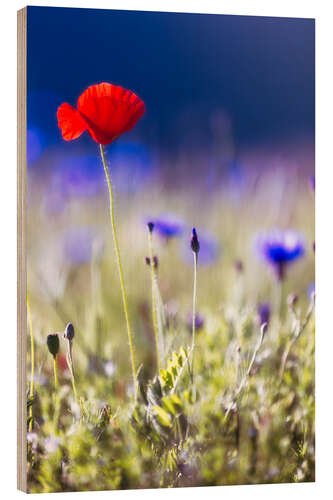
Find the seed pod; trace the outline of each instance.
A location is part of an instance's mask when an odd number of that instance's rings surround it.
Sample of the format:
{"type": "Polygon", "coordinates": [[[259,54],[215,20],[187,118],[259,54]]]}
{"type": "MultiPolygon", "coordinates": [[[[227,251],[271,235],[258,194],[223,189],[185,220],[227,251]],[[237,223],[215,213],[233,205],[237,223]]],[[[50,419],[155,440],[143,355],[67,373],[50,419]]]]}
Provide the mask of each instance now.
{"type": "Polygon", "coordinates": [[[72,341],[74,337],[74,327],[72,323],[68,323],[65,329],[64,336],[64,338],[68,340],[68,341],[72,341]]]}
{"type": "Polygon", "coordinates": [[[59,351],[60,344],[59,341],[59,337],[57,333],[55,334],[49,334],[47,337],[47,344],[49,351],[52,355],[55,358],[59,351]]]}

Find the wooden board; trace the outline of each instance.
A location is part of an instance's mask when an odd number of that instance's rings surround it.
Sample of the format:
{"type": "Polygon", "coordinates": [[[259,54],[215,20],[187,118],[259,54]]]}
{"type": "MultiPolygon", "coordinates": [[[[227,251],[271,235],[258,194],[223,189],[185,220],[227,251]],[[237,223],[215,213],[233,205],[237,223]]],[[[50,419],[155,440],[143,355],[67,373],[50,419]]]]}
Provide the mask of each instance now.
{"type": "Polygon", "coordinates": [[[26,286],[27,280],[26,251],[26,180],[27,158],[26,150],[27,108],[27,8],[18,11],[17,18],[17,130],[17,177],[18,181],[17,190],[17,226],[18,232],[17,245],[17,277],[18,281],[17,294],[17,371],[18,375],[17,382],[17,488],[23,491],[27,491],[27,482],[26,451],[27,447],[26,424],[26,353],[27,345],[26,336],[27,320],[26,286]]]}

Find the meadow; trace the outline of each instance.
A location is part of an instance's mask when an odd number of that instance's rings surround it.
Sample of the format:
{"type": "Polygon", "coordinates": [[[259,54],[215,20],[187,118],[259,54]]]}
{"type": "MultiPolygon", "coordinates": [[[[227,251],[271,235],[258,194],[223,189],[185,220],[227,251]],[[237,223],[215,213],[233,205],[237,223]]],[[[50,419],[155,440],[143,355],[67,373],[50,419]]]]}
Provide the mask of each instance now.
{"type": "MultiPolygon", "coordinates": [[[[162,167],[152,171],[135,187],[136,174],[128,163],[113,171],[112,145],[106,149],[106,158],[114,184],[116,221],[134,343],[138,389],[133,384],[130,353],[109,218],[107,188],[104,178],[77,177],[66,180],[47,167],[47,156],[38,172],[28,171],[28,294],[29,298],[27,379],[28,491],[39,492],[127,489],[315,481],[314,282],[314,192],[308,180],[314,169],[311,161],[273,161],[274,155],[249,154],[239,168],[215,170],[209,177],[206,162],[198,155],[173,161],[161,159],[162,167]],[[193,347],[193,306],[194,264],[191,234],[195,226],[199,242],[195,303],[195,342],[193,347]],[[59,332],[54,359],[47,345],[47,336],[59,332]],[[62,336],[68,322],[75,328],[67,331],[67,339],[62,336]],[[156,330],[160,365],[156,354],[156,330]],[[276,269],[285,257],[286,266],[276,269]],[[150,232],[147,223],[155,225],[150,232]]],[[[92,161],[103,175],[103,167],[97,151],[92,161]]]]}

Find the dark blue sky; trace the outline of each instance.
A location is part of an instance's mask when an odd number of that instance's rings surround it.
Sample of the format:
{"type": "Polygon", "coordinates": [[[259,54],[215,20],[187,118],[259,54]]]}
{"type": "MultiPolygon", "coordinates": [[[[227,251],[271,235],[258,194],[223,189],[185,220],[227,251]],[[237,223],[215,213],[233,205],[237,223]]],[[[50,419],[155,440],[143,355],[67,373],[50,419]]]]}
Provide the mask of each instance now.
{"type": "Polygon", "coordinates": [[[61,102],[67,101],[75,105],[78,97],[89,85],[103,81],[119,84],[136,92],[146,103],[147,113],[134,132],[147,143],[170,150],[180,146],[185,124],[178,119],[185,111],[191,117],[188,126],[200,132],[204,138],[209,136],[209,118],[212,111],[222,109],[228,112],[232,120],[236,144],[260,144],[305,134],[312,138],[314,133],[314,20],[304,19],[138,12],[64,8],[28,7],[28,126],[37,127],[43,131],[49,145],[61,141],[56,120],[56,109],[61,102]]]}

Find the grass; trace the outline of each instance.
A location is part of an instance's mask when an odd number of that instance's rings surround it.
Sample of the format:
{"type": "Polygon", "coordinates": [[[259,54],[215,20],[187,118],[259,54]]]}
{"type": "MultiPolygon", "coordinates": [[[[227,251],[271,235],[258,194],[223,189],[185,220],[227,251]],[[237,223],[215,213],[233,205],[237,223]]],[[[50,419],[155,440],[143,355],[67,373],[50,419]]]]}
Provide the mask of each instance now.
{"type": "MultiPolygon", "coordinates": [[[[52,215],[46,214],[44,202],[45,182],[32,182],[28,224],[28,287],[34,345],[34,371],[33,398],[28,401],[32,417],[28,424],[28,487],[30,492],[123,489],[315,481],[314,422],[315,405],[314,368],[314,317],[307,294],[308,287],[314,280],[314,258],[311,248],[314,232],[313,200],[307,186],[307,177],[289,173],[283,190],[280,176],[270,170],[257,179],[250,177],[239,198],[230,191],[208,193],[182,183],[171,189],[164,189],[161,184],[152,182],[145,190],[129,195],[116,193],[118,235],[132,327],[139,389],[136,401],[118,275],[108,220],[106,191],[96,198],[70,199],[62,212],[52,215]],[[307,239],[307,254],[289,270],[281,291],[272,273],[257,259],[252,247],[256,231],[273,226],[292,227],[302,232],[307,239]],[[183,238],[162,242],[154,233],[154,253],[158,258],[154,290],[156,314],[163,326],[158,331],[160,371],[158,367],[152,311],[152,275],[144,260],[148,253],[145,219],[167,211],[175,213],[186,221],[188,229],[183,238]],[[195,330],[195,371],[192,385],[190,369],[191,360],[193,289],[193,260],[190,247],[191,228],[197,227],[199,242],[201,229],[213,233],[221,245],[221,255],[213,265],[202,266],[198,255],[196,310],[204,319],[204,326],[195,330]],[[92,251],[90,259],[78,265],[63,258],[65,228],[92,225],[106,241],[101,259],[92,251]],[[61,335],[58,361],[58,389],[55,395],[53,376],[53,360],[46,347],[47,334],[63,331],[69,320],[75,328],[72,350],[75,373],[76,397],[72,388],[72,373],[64,361],[68,345],[61,335]],[[256,305],[264,300],[272,304],[272,314],[265,336],[258,322],[256,305]],[[298,294],[298,301],[293,310],[286,304],[289,293],[298,294]],[[189,251],[189,264],[181,257],[183,244],[189,251]],[[235,269],[235,259],[242,259],[244,271],[235,269]]],[[[31,384],[31,357],[28,349],[28,389],[31,384]]]]}

